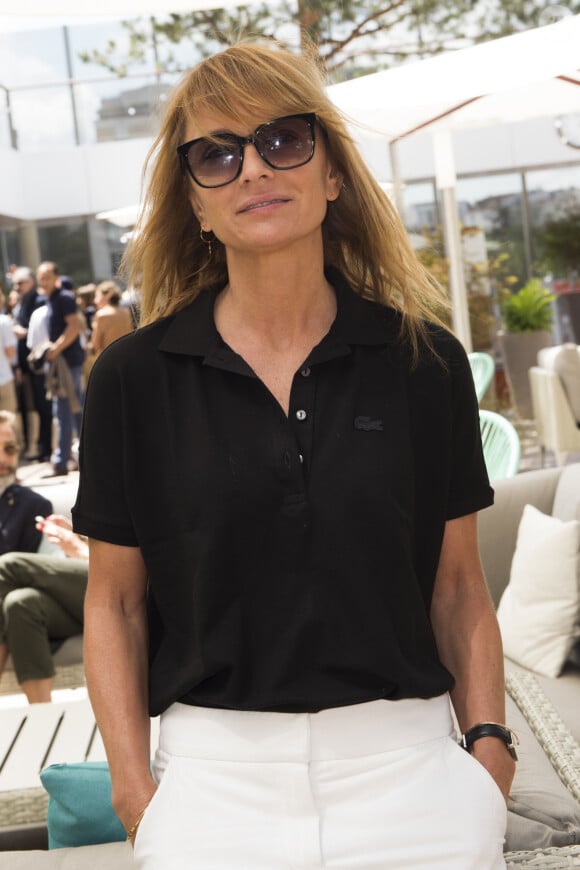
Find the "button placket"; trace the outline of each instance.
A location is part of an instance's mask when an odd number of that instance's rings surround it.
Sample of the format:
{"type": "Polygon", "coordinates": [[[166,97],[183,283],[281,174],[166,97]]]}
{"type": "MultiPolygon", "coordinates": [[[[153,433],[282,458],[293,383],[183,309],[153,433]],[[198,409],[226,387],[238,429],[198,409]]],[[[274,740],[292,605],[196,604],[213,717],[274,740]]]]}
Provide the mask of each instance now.
{"type": "Polygon", "coordinates": [[[297,445],[299,462],[302,469],[308,468],[312,447],[313,425],[313,416],[316,380],[310,367],[305,366],[299,370],[294,378],[291,391],[289,421],[295,436],[297,445]]]}

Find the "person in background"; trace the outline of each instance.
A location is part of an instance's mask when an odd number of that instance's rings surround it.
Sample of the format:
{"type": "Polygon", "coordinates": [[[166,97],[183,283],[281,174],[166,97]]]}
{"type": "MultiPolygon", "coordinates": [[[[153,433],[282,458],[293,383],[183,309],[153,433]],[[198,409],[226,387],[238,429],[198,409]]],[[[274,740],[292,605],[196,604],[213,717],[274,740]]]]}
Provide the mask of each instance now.
{"type": "Polygon", "coordinates": [[[78,307],[84,318],[85,323],[87,340],[90,341],[92,330],[92,322],[96,310],[95,305],[95,297],[96,283],[90,283],[76,288],[75,295],[78,303],[78,307]]]}
{"type": "Polygon", "coordinates": [[[39,520],[37,526],[52,544],[59,546],[66,559],[59,555],[12,553],[0,556],[0,679],[10,653],[17,679],[30,704],[51,701],[54,667],[52,655],[54,645],[83,631],[83,606],[88,574],[88,548],[86,542],[73,533],[70,521],[61,515],[50,515],[39,520]]]}
{"type": "Polygon", "coordinates": [[[83,388],[85,387],[96,357],[92,349],[91,342],[94,315],[96,310],[94,302],[96,284],[91,283],[83,286],[76,289],[75,294],[77,300],[79,313],[82,323],[81,343],[85,351],[85,358],[83,366],[83,388]]]}
{"type": "Polygon", "coordinates": [[[12,317],[17,306],[19,302],[19,295],[16,289],[11,289],[8,294],[5,298],[5,308],[4,312],[12,317]]]}
{"type": "Polygon", "coordinates": [[[42,536],[35,523],[35,516],[52,513],[52,505],[50,501],[30,488],[16,483],[20,445],[16,414],[9,411],[0,411],[0,554],[14,551],[34,552],[38,549],[42,536]]]}
{"type": "Polygon", "coordinates": [[[0,313],[0,410],[6,410],[17,413],[17,401],[13,366],[16,364],[17,340],[14,334],[12,317],[3,310],[0,313]]]}
{"type": "Polygon", "coordinates": [[[92,351],[97,356],[110,344],[117,339],[129,333],[133,330],[132,318],[128,309],[120,305],[121,297],[121,289],[112,281],[105,281],[96,286],[95,301],[96,311],[93,321],[93,328],[91,342],[92,351]]]}
{"type": "Polygon", "coordinates": [[[80,486],[72,517],[76,532],[89,536],[90,563],[85,612],[85,665],[89,694],[109,760],[113,804],[128,833],[139,870],[326,868],[405,870],[501,870],[510,783],[514,773],[513,736],[506,726],[501,637],[477,551],[477,512],[493,502],[482,450],[477,401],[466,351],[432,314],[444,296],[416,258],[396,211],[361,158],[313,60],[272,46],[239,44],[206,59],[185,75],[170,99],[150,158],[144,216],[130,246],[128,281],[140,280],[142,328],[109,346],[96,362],[89,384],[81,442],[80,486]],[[159,747],[150,766],[150,715],[161,715],[159,747]],[[454,728],[451,700],[468,748],[460,748],[454,728]]]}
{"type": "Polygon", "coordinates": [[[24,458],[30,460],[49,461],[51,452],[52,408],[46,397],[44,375],[39,375],[31,370],[27,359],[29,351],[27,340],[30,319],[36,310],[46,305],[46,297],[38,292],[33,271],[28,267],[20,266],[12,274],[12,285],[18,293],[19,301],[13,313],[13,330],[17,340],[17,365],[15,372],[18,405],[21,416],[26,447],[24,458]]]}
{"type": "Polygon", "coordinates": [[[71,290],[62,288],[72,282],[59,275],[55,262],[46,261],[40,264],[37,271],[38,283],[47,297],[47,324],[48,334],[51,345],[46,354],[46,361],[52,363],[57,385],[52,389],[53,401],[53,417],[58,423],[58,443],[52,458],[53,462],[52,476],[67,475],[74,429],[79,435],[83,401],[82,377],[85,354],[80,341],[81,325],[75,297],[71,290]]]}

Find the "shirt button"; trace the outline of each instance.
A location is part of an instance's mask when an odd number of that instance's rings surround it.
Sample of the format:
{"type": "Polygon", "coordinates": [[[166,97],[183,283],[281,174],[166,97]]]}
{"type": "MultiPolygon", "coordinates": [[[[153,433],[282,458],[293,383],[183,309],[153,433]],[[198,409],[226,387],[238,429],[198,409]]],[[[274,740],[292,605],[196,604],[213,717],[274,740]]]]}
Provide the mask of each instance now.
{"type": "Polygon", "coordinates": [[[311,373],[311,369],[308,367],[306,367],[302,369],[300,373],[302,377],[307,378],[309,377],[311,373]]]}
{"type": "Polygon", "coordinates": [[[297,420],[302,421],[306,419],[307,415],[306,411],[301,409],[296,412],[296,416],[297,420]]]}

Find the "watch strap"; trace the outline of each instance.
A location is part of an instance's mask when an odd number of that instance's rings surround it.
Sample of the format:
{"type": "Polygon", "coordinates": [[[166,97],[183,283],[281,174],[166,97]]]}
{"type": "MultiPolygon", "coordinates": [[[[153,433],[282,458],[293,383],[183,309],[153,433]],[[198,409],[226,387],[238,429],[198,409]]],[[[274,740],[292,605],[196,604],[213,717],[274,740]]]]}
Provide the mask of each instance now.
{"type": "Polygon", "coordinates": [[[490,723],[480,723],[467,730],[461,737],[460,744],[465,750],[470,751],[473,744],[476,740],[485,737],[495,737],[501,739],[505,744],[512,758],[516,761],[518,757],[516,749],[517,737],[511,729],[498,723],[490,723]]]}

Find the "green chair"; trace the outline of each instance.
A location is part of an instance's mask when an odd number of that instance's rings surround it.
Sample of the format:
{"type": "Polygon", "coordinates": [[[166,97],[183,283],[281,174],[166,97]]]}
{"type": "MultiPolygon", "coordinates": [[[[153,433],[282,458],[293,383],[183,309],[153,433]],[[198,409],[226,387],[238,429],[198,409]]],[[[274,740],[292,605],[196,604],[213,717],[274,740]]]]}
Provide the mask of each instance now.
{"type": "Polygon", "coordinates": [[[495,363],[493,358],[490,354],[482,352],[470,352],[468,358],[470,363],[478,401],[480,402],[487,390],[493,378],[495,369],[495,363]]]}
{"type": "Polygon", "coordinates": [[[520,440],[517,431],[511,422],[500,414],[485,410],[480,410],[479,415],[484,457],[490,481],[515,476],[518,472],[521,450],[520,440]]]}

